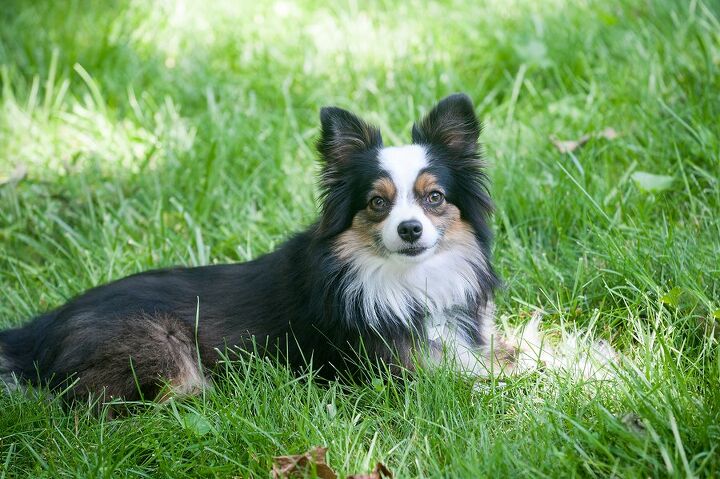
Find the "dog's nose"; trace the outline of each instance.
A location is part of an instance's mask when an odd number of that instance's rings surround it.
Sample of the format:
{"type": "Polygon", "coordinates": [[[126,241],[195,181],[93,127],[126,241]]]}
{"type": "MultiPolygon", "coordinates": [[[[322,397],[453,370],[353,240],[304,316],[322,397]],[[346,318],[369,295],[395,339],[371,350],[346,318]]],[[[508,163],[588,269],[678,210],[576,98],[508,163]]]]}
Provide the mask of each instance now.
{"type": "Polygon", "coordinates": [[[423,228],[421,222],[417,220],[410,220],[401,222],[398,226],[398,233],[401,239],[408,242],[415,242],[421,237],[423,228]]]}

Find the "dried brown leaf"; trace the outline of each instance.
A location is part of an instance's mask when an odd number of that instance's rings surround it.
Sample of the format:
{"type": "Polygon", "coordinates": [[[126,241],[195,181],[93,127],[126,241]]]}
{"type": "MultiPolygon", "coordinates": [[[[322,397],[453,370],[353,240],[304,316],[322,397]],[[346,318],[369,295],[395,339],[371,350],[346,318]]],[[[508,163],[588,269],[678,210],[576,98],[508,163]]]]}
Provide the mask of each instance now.
{"type": "MultiPolygon", "coordinates": [[[[323,447],[314,447],[305,453],[300,455],[277,456],[273,458],[273,466],[271,474],[273,479],[290,479],[303,478],[308,476],[310,472],[314,470],[316,476],[322,479],[337,479],[337,475],[328,465],[326,461],[327,448],[323,447]]],[[[347,479],[392,479],[394,474],[383,464],[378,462],[371,472],[366,474],[356,474],[347,476],[347,479]]]]}
{"type": "Polygon", "coordinates": [[[327,448],[323,447],[314,447],[304,454],[300,455],[278,456],[273,458],[273,462],[272,475],[273,479],[286,479],[307,477],[308,473],[314,469],[317,476],[322,479],[337,479],[336,473],[327,465],[326,460],[327,448]]]}
{"type": "Polygon", "coordinates": [[[604,138],[608,140],[613,140],[619,137],[619,133],[613,128],[611,127],[607,127],[597,134],[594,136],[604,138]]]}
{"type": "Polygon", "coordinates": [[[555,137],[551,137],[551,141],[560,153],[570,153],[575,151],[584,145],[590,140],[590,136],[586,134],[581,137],[577,140],[559,140],[555,137]]]}
{"type": "Polygon", "coordinates": [[[392,472],[382,463],[378,462],[373,470],[368,474],[358,474],[352,475],[347,477],[347,479],[373,479],[392,478],[393,476],[392,472]]]}
{"type": "Polygon", "coordinates": [[[560,140],[553,136],[549,137],[553,144],[560,153],[571,153],[577,150],[586,144],[591,138],[604,138],[611,141],[619,137],[619,133],[612,127],[607,127],[601,131],[590,134],[585,134],[576,140],[560,140]]]}

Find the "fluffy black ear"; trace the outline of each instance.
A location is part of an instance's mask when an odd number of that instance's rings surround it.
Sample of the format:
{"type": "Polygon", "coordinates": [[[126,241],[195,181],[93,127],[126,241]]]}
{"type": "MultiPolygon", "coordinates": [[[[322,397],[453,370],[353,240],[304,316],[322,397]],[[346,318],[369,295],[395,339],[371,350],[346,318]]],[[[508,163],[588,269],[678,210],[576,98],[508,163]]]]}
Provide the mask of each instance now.
{"type": "Polygon", "coordinates": [[[318,231],[319,237],[330,237],[339,233],[349,226],[352,221],[352,202],[357,196],[353,190],[352,180],[355,172],[363,167],[362,154],[383,147],[381,134],[377,128],[367,123],[348,111],[335,107],[325,107],[320,110],[321,135],[316,145],[322,161],[322,170],[320,176],[320,184],[322,211],[318,231]]]}
{"type": "Polygon", "coordinates": [[[415,144],[431,144],[443,146],[453,153],[463,156],[469,156],[476,155],[478,150],[477,142],[481,131],[481,126],[475,114],[471,99],[466,94],[458,93],[449,96],[440,101],[421,121],[415,124],[412,129],[412,139],[415,144]]]}
{"type": "Polygon", "coordinates": [[[335,107],[323,107],[320,112],[320,117],[322,129],[317,148],[324,162],[329,166],[350,162],[352,157],[358,153],[372,149],[382,147],[382,139],[379,129],[365,122],[352,113],[343,109],[335,107]]]}

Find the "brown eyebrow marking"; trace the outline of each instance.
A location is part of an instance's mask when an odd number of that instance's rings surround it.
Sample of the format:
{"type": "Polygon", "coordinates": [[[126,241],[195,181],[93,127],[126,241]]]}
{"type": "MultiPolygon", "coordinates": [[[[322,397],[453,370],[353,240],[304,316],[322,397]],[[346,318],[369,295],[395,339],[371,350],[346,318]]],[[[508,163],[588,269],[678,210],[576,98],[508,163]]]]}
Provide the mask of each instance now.
{"type": "Polygon", "coordinates": [[[414,189],[416,194],[421,197],[430,192],[436,190],[444,192],[443,188],[440,186],[438,178],[434,174],[427,172],[422,172],[417,178],[415,182],[414,189]]]}
{"type": "Polygon", "coordinates": [[[391,201],[394,200],[396,193],[396,188],[394,184],[391,179],[386,177],[378,178],[373,184],[369,199],[375,196],[380,196],[391,201]]]}

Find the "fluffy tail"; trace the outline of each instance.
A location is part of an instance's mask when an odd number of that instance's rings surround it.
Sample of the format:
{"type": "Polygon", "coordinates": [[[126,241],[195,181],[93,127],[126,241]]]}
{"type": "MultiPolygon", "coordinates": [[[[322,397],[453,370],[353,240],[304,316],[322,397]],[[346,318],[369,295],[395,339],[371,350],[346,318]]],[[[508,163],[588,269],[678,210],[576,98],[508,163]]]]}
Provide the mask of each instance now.
{"type": "Polygon", "coordinates": [[[505,374],[515,374],[537,369],[550,369],[565,372],[577,379],[611,379],[614,375],[618,356],[608,342],[603,340],[597,341],[592,338],[591,330],[581,333],[576,331],[570,332],[562,330],[560,340],[553,342],[540,331],[542,313],[536,312],[525,326],[514,329],[505,323],[501,324],[500,336],[505,354],[508,347],[513,352],[512,358],[508,358],[507,354],[496,359],[505,374]]]}

